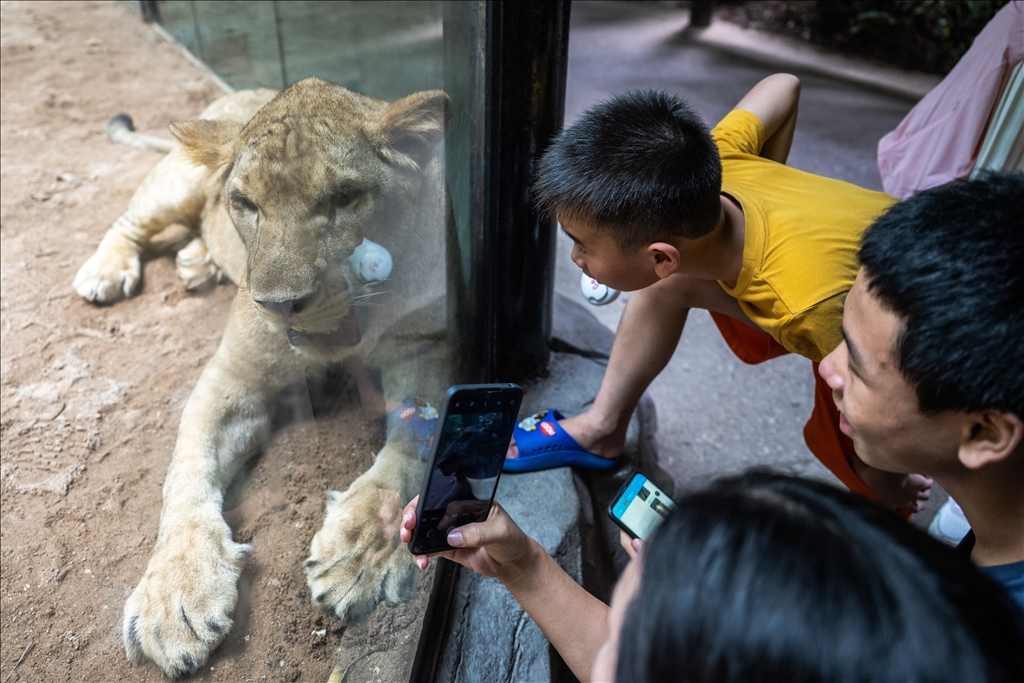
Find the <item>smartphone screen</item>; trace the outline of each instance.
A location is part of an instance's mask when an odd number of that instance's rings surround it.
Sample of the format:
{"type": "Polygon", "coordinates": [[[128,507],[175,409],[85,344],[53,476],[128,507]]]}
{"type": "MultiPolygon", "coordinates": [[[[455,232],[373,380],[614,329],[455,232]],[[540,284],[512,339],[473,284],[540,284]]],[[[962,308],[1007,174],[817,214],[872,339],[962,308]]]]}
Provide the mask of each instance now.
{"type": "Polygon", "coordinates": [[[608,511],[613,520],[622,528],[633,537],[646,540],[658,524],[664,519],[675,506],[673,501],[644,475],[638,472],[628,480],[610,506],[608,511]]]}
{"type": "Polygon", "coordinates": [[[449,530],[462,525],[485,520],[490,509],[521,401],[522,390],[515,385],[500,384],[496,385],[467,385],[450,389],[443,406],[429,467],[426,473],[417,510],[417,523],[410,549],[417,555],[450,549],[446,539],[449,530]]]}

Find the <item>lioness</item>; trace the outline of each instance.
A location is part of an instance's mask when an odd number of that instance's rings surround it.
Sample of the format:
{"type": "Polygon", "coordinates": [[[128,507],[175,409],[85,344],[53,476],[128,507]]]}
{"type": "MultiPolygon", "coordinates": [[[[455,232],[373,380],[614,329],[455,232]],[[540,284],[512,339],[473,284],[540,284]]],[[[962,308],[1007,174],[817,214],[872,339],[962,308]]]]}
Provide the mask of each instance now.
{"type": "MultiPolygon", "coordinates": [[[[388,104],[317,79],[306,79],[281,92],[258,90],[230,94],[209,105],[199,120],[172,122],[171,130],[178,142],[151,172],[75,279],[76,292],[91,302],[108,302],[134,293],[140,281],[140,255],[147,241],[171,222],[191,227],[196,238],[177,255],[178,272],[190,287],[224,275],[239,285],[223,338],[186,404],[165,483],[158,537],[147,570],[124,607],[123,636],[128,657],[137,663],[152,658],[170,678],[195,671],[231,629],[240,571],[252,547],[234,542],[221,513],[225,490],[242,465],[268,438],[275,394],[313,366],[344,363],[353,370],[365,399],[375,395],[369,373],[361,363],[395,319],[442,292],[444,199],[441,170],[434,151],[444,132],[448,99],[442,91],[420,92],[388,104]],[[373,292],[372,307],[358,307],[370,294],[355,288],[348,258],[366,236],[384,245],[394,253],[395,273],[373,292]]],[[[314,537],[305,573],[315,601],[345,620],[366,613],[383,599],[402,600],[414,568],[407,553],[399,548],[397,515],[414,493],[423,470],[415,446],[391,437],[372,466],[343,493],[330,492],[324,526],[314,537]]]]}

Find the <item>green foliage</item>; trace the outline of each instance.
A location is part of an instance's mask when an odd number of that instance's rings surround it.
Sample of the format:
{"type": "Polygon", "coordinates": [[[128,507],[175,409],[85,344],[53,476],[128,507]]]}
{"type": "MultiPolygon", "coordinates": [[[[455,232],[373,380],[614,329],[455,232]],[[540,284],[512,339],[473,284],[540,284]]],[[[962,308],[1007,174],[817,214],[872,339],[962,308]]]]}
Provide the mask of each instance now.
{"type": "Polygon", "coordinates": [[[970,46],[974,38],[1008,0],[818,0],[808,18],[811,39],[828,47],[865,56],[906,68],[941,74],[948,72],[970,46]]]}

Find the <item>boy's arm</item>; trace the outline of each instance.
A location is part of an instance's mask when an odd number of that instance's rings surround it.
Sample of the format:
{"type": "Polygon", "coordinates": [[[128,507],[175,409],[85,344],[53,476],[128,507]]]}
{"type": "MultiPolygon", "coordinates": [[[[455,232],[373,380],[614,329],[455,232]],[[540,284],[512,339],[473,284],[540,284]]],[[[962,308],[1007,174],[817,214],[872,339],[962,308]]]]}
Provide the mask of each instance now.
{"type": "Polygon", "coordinates": [[[780,163],[786,163],[792,142],[795,129],[800,91],[800,80],[791,74],[775,74],[762,80],[749,91],[737,104],[733,109],[748,111],[756,115],[762,122],[766,130],[766,140],[760,152],[760,156],[780,163]]]}

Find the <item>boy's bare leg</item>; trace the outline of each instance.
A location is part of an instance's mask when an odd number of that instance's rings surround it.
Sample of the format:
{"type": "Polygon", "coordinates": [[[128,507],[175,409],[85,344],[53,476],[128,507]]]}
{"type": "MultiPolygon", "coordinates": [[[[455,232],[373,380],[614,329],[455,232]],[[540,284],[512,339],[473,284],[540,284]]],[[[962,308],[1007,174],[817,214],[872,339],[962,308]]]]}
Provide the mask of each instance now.
{"type": "MultiPolygon", "coordinates": [[[[735,300],[726,293],[717,282],[676,274],[644,289],[631,293],[618,327],[606,371],[593,405],[587,412],[561,421],[560,426],[588,452],[606,458],[616,458],[623,449],[630,418],[644,391],[669,362],[680,339],[690,308],[702,308],[726,314],[752,325],[735,300]]],[[[518,457],[518,449],[513,441],[509,448],[508,457],[518,457]]]]}

